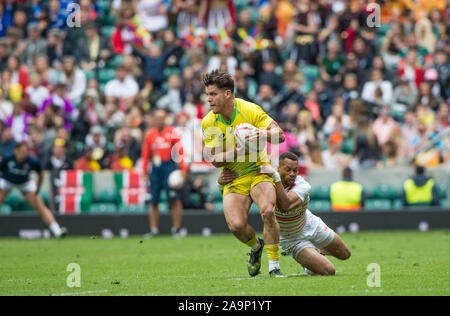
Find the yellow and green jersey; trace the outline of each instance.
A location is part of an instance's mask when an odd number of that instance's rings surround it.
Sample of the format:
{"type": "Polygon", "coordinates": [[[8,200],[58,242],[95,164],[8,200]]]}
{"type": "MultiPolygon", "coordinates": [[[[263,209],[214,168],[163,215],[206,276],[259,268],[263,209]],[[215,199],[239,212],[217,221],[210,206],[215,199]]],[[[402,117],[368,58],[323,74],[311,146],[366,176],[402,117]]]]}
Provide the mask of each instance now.
{"type": "MultiPolygon", "coordinates": [[[[266,129],[274,121],[258,105],[235,97],[234,113],[228,122],[219,114],[215,114],[211,111],[202,119],[202,129],[206,148],[216,148],[216,154],[218,151],[227,152],[232,150],[236,147],[236,143],[234,135],[235,127],[242,123],[248,123],[260,129],[266,129]]],[[[237,172],[239,177],[258,170],[261,165],[268,164],[269,160],[265,149],[253,157],[250,155],[243,157],[239,157],[236,161],[228,163],[224,168],[237,172]],[[248,159],[251,158],[257,159],[248,159]]]]}

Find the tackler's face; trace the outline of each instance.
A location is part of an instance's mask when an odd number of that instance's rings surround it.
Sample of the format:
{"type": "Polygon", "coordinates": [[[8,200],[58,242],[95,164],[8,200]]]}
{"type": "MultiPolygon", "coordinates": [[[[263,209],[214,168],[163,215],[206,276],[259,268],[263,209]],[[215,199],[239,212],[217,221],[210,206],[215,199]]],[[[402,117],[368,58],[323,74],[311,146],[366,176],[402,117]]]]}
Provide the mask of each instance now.
{"type": "Polygon", "coordinates": [[[220,113],[224,110],[226,105],[229,100],[233,95],[231,91],[227,90],[221,89],[214,85],[211,85],[206,87],[206,93],[208,102],[212,111],[216,114],[220,113]]]}
{"type": "Polygon", "coordinates": [[[291,160],[291,159],[286,158],[279,162],[279,164],[278,171],[280,175],[281,179],[284,185],[291,186],[295,183],[296,178],[298,174],[298,161],[291,160]]]}

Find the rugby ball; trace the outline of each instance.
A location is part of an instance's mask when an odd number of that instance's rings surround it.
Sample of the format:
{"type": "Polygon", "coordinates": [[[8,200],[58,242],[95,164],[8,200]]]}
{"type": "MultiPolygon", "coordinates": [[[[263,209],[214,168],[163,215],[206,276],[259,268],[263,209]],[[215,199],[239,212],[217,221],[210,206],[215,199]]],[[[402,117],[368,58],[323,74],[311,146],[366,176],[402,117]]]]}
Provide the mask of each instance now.
{"type": "Polygon", "coordinates": [[[242,123],[237,125],[234,132],[237,145],[240,147],[244,147],[249,153],[259,152],[265,149],[266,144],[266,140],[261,138],[248,141],[246,138],[247,136],[251,136],[255,134],[257,130],[256,126],[246,123],[242,123]]]}
{"type": "Polygon", "coordinates": [[[180,190],[184,183],[184,178],[181,170],[177,169],[179,170],[175,170],[169,174],[168,180],[168,184],[171,189],[176,190],[180,190]]]}

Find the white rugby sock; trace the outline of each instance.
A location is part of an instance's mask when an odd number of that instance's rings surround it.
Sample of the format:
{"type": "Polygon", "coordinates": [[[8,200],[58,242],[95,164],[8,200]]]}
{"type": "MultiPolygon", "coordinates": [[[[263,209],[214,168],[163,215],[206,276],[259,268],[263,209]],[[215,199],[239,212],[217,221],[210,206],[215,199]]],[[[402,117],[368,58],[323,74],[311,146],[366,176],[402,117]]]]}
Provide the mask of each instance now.
{"type": "Polygon", "coordinates": [[[157,228],[152,227],[151,229],[151,233],[155,235],[159,234],[159,229],[157,228]]]}
{"type": "Polygon", "coordinates": [[[269,260],[269,272],[274,270],[275,269],[280,269],[279,262],[280,261],[273,261],[269,260]]]}
{"type": "Polygon", "coordinates": [[[49,228],[51,232],[52,232],[54,236],[59,238],[61,236],[62,232],[60,227],[58,223],[57,222],[53,222],[53,223],[49,225],[49,228]]]}

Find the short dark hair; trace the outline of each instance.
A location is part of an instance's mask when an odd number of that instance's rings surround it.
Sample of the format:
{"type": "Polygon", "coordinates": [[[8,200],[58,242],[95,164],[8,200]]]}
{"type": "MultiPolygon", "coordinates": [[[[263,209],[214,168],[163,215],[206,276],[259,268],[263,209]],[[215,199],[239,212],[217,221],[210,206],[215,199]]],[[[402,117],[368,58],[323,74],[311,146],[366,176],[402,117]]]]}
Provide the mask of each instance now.
{"type": "Polygon", "coordinates": [[[348,179],[352,179],[353,177],[353,172],[351,168],[349,167],[347,167],[343,169],[343,174],[342,172],[343,178],[348,179]]]}
{"type": "Polygon", "coordinates": [[[416,166],[416,175],[424,175],[425,171],[425,168],[424,167],[419,165],[420,166],[416,166]]]}
{"type": "Polygon", "coordinates": [[[22,142],[19,142],[14,145],[14,149],[16,149],[20,148],[24,146],[28,147],[28,144],[24,141],[20,141],[22,142]]]}
{"type": "Polygon", "coordinates": [[[234,92],[234,81],[232,77],[229,73],[225,72],[222,72],[218,70],[215,70],[210,73],[206,73],[202,74],[202,78],[201,78],[204,86],[206,87],[214,85],[215,86],[222,90],[231,90],[233,94],[234,92]]]}
{"type": "Polygon", "coordinates": [[[299,157],[295,153],[291,152],[283,152],[279,157],[279,161],[280,163],[285,160],[283,159],[288,159],[294,161],[298,161],[299,157]]]}

